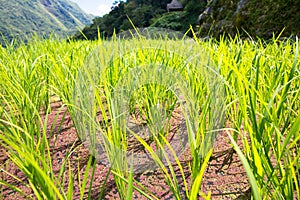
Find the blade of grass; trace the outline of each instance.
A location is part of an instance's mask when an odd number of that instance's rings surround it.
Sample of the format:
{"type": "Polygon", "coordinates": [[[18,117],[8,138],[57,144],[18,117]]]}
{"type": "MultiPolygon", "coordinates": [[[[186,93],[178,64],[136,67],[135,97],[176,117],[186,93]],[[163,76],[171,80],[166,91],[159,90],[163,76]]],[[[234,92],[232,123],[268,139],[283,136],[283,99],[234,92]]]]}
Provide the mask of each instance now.
{"type": "Polygon", "coordinates": [[[252,170],[246,158],[243,154],[239,147],[232,137],[230,133],[227,130],[227,134],[230,139],[232,144],[233,144],[234,148],[238,155],[244,167],[250,182],[252,193],[254,195],[254,199],[257,200],[262,200],[262,198],[260,192],[260,191],[256,182],[256,180],[252,172],[252,170]]]}
{"type": "Polygon", "coordinates": [[[201,168],[193,183],[191,187],[189,199],[197,199],[197,197],[199,193],[202,181],[203,176],[207,166],[210,158],[213,152],[213,149],[210,149],[205,157],[203,162],[201,166],[201,168]]]}

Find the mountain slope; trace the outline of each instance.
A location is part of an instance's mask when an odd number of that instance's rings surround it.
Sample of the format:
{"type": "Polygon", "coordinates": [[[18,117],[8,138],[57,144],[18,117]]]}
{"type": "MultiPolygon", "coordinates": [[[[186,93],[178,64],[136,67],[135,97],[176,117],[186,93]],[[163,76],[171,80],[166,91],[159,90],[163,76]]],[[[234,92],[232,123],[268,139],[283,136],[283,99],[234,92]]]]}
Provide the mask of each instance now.
{"type": "Polygon", "coordinates": [[[100,32],[100,37],[111,37],[114,33],[126,35],[126,31],[133,28],[132,23],[135,27],[140,28],[150,27],[151,30],[163,30],[155,28],[164,28],[170,30],[180,31],[183,34],[192,27],[196,28],[198,15],[205,9],[207,4],[206,0],[178,0],[184,7],[182,11],[177,11],[167,12],[167,5],[173,1],[169,0],[161,0],[157,1],[141,0],[128,0],[126,1],[122,1],[114,5],[114,6],[110,12],[102,17],[95,18],[90,26],[85,27],[83,30],[74,35],[73,39],[89,39],[93,40],[98,38],[98,29],[100,32]],[[125,31],[125,34],[121,33],[125,31]]]}
{"type": "Polygon", "coordinates": [[[300,30],[299,22],[300,18],[300,0],[263,0],[265,1],[257,0],[212,0],[208,5],[206,10],[200,15],[198,19],[202,29],[200,35],[203,37],[208,35],[213,36],[218,38],[220,35],[227,34],[234,36],[238,30],[240,35],[247,37],[249,35],[253,37],[258,37],[268,39],[274,36],[272,34],[278,35],[283,30],[284,30],[281,36],[286,37],[299,34],[300,30]]]}
{"type": "Polygon", "coordinates": [[[109,14],[94,19],[92,24],[74,35],[73,39],[98,39],[98,29],[102,37],[110,37],[116,32],[117,34],[132,28],[132,23],[128,21],[128,16],[136,28],[157,27],[175,30],[184,33],[189,29],[191,25],[201,38],[205,38],[209,37],[218,38],[223,35],[227,36],[229,35],[233,37],[238,33],[243,38],[247,38],[250,36],[253,38],[259,37],[267,40],[273,37],[273,35],[277,36],[284,30],[280,37],[287,37],[300,35],[300,0],[178,0],[183,4],[184,8],[182,12],[167,12],[166,5],[172,1],[170,0],[151,1],[147,0],[129,0],[115,5],[109,14]]]}
{"type": "Polygon", "coordinates": [[[54,33],[61,36],[74,33],[78,28],[82,28],[86,25],[90,24],[93,17],[80,9],[78,5],[68,0],[0,0],[0,31],[7,40],[10,41],[14,38],[24,39],[32,33],[36,33],[41,36],[49,36],[50,33],[54,33]]]}

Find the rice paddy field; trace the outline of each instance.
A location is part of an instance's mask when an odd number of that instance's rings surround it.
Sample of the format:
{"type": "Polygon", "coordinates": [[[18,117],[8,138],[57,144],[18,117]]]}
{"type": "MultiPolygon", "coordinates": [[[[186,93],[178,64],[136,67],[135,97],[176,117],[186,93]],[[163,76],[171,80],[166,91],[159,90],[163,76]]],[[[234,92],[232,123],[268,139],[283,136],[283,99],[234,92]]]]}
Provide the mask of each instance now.
{"type": "Polygon", "coordinates": [[[300,89],[299,40],[295,39],[280,40],[274,37],[271,41],[243,39],[238,38],[202,41],[195,38],[178,40],[134,38],[130,40],[120,40],[115,37],[111,40],[85,41],[65,41],[53,39],[43,40],[34,37],[28,44],[12,45],[0,49],[0,199],[192,199],[300,199],[300,89]]]}

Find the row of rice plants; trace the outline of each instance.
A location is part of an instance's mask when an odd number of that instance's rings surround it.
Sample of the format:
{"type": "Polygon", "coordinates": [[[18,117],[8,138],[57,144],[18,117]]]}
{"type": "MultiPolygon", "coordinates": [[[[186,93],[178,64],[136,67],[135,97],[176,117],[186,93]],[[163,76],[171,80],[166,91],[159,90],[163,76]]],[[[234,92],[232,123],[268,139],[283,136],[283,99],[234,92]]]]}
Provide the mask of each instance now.
{"type": "MultiPolygon", "coordinates": [[[[54,136],[52,131],[47,132],[48,116],[51,112],[50,103],[56,99],[62,100],[70,114],[78,136],[90,149],[91,155],[80,184],[80,198],[90,198],[90,192],[86,197],[85,190],[91,190],[91,185],[87,185],[88,173],[96,168],[93,159],[104,153],[108,159],[121,199],[131,199],[133,189],[149,199],[158,198],[133,178],[138,169],[137,164],[143,160],[141,171],[149,163],[162,171],[172,193],[175,199],[195,199],[199,196],[209,199],[211,194],[201,193],[201,181],[213,149],[214,141],[219,131],[226,131],[243,163],[251,184],[253,197],[257,199],[291,199],[299,197],[299,142],[300,134],[299,99],[299,80],[298,41],[279,41],[275,38],[270,42],[234,39],[217,41],[165,40],[147,40],[140,38],[127,41],[115,39],[111,41],[81,42],[65,42],[52,39],[44,41],[35,38],[28,44],[17,47],[9,46],[0,50],[0,100],[1,104],[0,117],[0,143],[5,149],[10,160],[26,175],[28,182],[20,180],[13,174],[9,174],[32,190],[34,196],[26,197],[41,199],[72,199],[75,178],[70,166],[71,150],[62,161],[59,174],[55,174],[51,156],[50,139],[54,136]],[[182,140],[187,139],[187,146],[183,146],[192,158],[189,165],[192,183],[188,184],[187,177],[177,151],[178,144],[173,144],[168,140],[171,114],[177,108],[181,110],[184,117],[185,131],[182,140]],[[142,159],[146,156],[135,153],[130,148],[132,140],[143,146],[151,160],[142,159]],[[143,126],[146,137],[135,131],[128,125],[129,119],[143,126]],[[179,168],[183,182],[181,186],[174,168],[179,168]],[[237,147],[236,140],[242,138],[243,146],[237,147]],[[99,112],[102,120],[98,121],[99,112]],[[66,173],[68,180],[65,184],[66,173]]],[[[22,195],[26,196],[21,189],[0,179],[0,184],[9,187],[22,195]]],[[[2,172],[9,173],[2,164],[2,172]]]]}

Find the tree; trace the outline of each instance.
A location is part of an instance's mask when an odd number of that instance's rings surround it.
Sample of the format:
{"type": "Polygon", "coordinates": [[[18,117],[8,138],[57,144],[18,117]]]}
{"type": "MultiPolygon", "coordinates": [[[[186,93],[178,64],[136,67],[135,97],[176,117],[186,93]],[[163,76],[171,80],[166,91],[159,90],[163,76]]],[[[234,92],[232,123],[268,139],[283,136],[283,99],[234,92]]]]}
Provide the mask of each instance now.
{"type": "MultiPolygon", "coordinates": [[[[101,37],[109,37],[113,35],[115,30],[117,34],[121,31],[125,31],[133,28],[131,23],[129,22],[128,18],[130,19],[135,27],[143,27],[154,26],[176,30],[177,31],[186,32],[190,25],[196,25],[198,16],[205,8],[205,4],[198,0],[186,0],[181,2],[185,5],[184,12],[172,13],[167,13],[166,9],[167,3],[171,3],[171,0],[128,0],[125,2],[120,0],[114,2],[110,12],[106,15],[100,18],[95,19],[92,25],[86,28],[82,31],[88,39],[96,39],[98,35],[98,29],[100,29],[101,37]]],[[[84,38],[81,33],[77,33],[74,37],[74,39],[82,39],[84,38]]]]}

